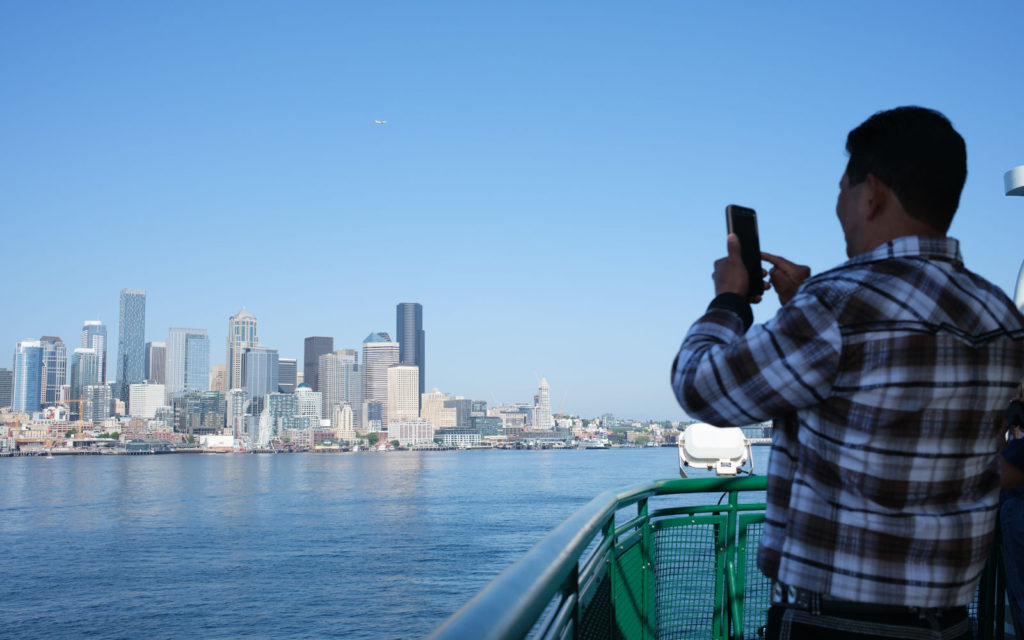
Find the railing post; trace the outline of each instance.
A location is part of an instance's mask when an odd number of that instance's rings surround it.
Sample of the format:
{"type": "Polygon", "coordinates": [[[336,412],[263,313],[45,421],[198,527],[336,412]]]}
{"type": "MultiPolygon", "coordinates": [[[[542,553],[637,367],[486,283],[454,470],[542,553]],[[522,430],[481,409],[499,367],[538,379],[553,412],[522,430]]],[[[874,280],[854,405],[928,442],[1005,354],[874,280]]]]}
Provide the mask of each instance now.
{"type": "Polygon", "coordinates": [[[656,603],[656,590],[654,571],[654,560],[653,556],[654,550],[653,533],[650,524],[648,498],[644,497],[637,504],[637,514],[641,521],[642,530],[641,535],[642,579],[643,613],[642,640],[653,640],[657,638],[656,620],[657,616],[656,603]]]}

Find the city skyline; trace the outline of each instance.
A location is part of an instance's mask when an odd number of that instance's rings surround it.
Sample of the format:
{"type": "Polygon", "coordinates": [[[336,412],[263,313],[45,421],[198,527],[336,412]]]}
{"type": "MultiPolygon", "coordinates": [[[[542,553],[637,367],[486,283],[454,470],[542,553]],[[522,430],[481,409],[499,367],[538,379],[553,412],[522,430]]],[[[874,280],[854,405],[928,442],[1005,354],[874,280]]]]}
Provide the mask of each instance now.
{"type": "MultiPolygon", "coordinates": [[[[155,3],[113,7],[19,3],[6,6],[0,33],[5,82],[0,89],[0,213],[8,239],[0,336],[7,368],[17,341],[57,335],[72,353],[83,320],[100,320],[108,327],[106,379],[117,378],[118,290],[132,286],[147,289],[145,341],[163,341],[170,326],[207,329],[215,362],[222,361],[227,318],[244,306],[260,319],[259,340],[300,361],[306,336],[334,336],[337,347],[353,348],[371,330],[394,333],[395,304],[413,299],[429,310],[429,362],[423,382],[494,403],[516,402],[544,376],[553,383],[550,403],[577,414],[684,420],[669,387],[667,372],[686,328],[702,313],[713,295],[709,271],[724,252],[724,207],[732,202],[757,209],[763,249],[823,272],[845,260],[844,241],[834,212],[847,132],[877,110],[917,103],[943,111],[966,139],[969,173],[954,226],[967,267],[1012,293],[1020,264],[1024,199],[1004,197],[1002,174],[1024,162],[1023,87],[1012,81],[1012,63],[1024,52],[1022,3],[920,6],[890,3],[729,6],[699,3],[554,5],[396,2],[391,8],[315,1],[296,8],[229,1],[179,7],[155,3]],[[885,12],[866,48],[860,27],[865,9],[885,12]],[[41,221],[55,232],[54,250],[41,259],[41,221]],[[88,253],[73,244],[80,234],[90,238],[88,253]]],[[[757,322],[769,319],[779,307],[772,291],[754,311],[757,322]]]]}

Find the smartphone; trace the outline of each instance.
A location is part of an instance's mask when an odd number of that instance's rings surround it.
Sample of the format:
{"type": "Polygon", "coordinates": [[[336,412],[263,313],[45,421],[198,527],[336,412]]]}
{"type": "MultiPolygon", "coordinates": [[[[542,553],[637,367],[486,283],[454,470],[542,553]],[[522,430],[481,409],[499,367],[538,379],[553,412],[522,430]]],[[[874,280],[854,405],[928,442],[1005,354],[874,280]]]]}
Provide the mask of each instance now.
{"type": "Polygon", "coordinates": [[[764,292],[756,213],[754,209],[735,205],[727,205],[726,210],[726,216],[728,233],[737,235],[740,241],[742,258],[748,274],[748,297],[762,296],[764,292]]]}

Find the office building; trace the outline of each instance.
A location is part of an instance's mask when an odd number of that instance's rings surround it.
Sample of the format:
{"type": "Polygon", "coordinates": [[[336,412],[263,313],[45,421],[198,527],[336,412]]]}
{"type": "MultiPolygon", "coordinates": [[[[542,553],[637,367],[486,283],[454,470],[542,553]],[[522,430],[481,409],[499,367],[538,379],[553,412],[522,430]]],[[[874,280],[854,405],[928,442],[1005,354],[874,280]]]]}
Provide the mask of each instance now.
{"type": "Polygon", "coordinates": [[[450,398],[435,387],[431,392],[421,395],[421,416],[433,424],[437,428],[455,427],[457,424],[457,410],[453,407],[446,407],[445,404],[450,398]]]}
{"type": "Polygon", "coordinates": [[[43,336],[40,340],[42,348],[43,367],[42,376],[42,396],[41,401],[44,406],[60,403],[61,388],[67,383],[67,351],[64,343],[59,337],[43,336]]]}
{"type": "Polygon", "coordinates": [[[117,381],[118,389],[116,396],[119,400],[128,401],[129,384],[142,382],[146,379],[145,366],[145,309],[146,295],[145,290],[123,289],[120,293],[120,303],[118,341],[117,381]]]}
{"type": "Polygon", "coordinates": [[[131,416],[149,419],[153,419],[161,406],[165,406],[165,388],[163,384],[145,383],[129,385],[129,407],[131,416]]]}
{"type": "Polygon", "coordinates": [[[190,435],[210,435],[222,432],[225,425],[226,403],[224,394],[209,391],[185,392],[175,395],[172,401],[174,412],[174,431],[181,433],[186,433],[190,435]]]}
{"type": "Polygon", "coordinates": [[[278,391],[281,393],[294,393],[298,385],[297,359],[291,358],[279,358],[279,382],[278,391]]]}
{"type": "Polygon", "coordinates": [[[325,417],[331,415],[334,406],[343,403],[347,403],[351,406],[356,406],[361,403],[361,395],[358,391],[361,387],[360,374],[357,361],[359,353],[353,349],[341,349],[337,352],[321,355],[318,362],[318,379],[323,402],[322,412],[325,417]]]}
{"type": "Polygon", "coordinates": [[[0,368],[0,409],[11,407],[13,398],[13,379],[14,375],[12,370],[4,368],[0,368]]]}
{"type": "Polygon", "coordinates": [[[435,433],[434,426],[426,420],[415,418],[400,419],[391,421],[388,426],[388,441],[398,440],[400,446],[412,446],[433,444],[435,433]]]}
{"type": "Polygon", "coordinates": [[[237,314],[229,318],[227,341],[227,354],[226,361],[229,389],[235,389],[244,388],[245,382],[243,371],[243,358],[245,349],[258,346],[258,332],[257,319],[243,307],[237,314]]]}
{"type": "Polygon", "coordinates": [[[146,342],[146,359],[145,364],[146,378],[148,382],[162,385],[166,384],[166,369],[167,347],[166,342],[146,342]]]}
{"type": "Polygon", "coordinates": [[[279,385],[279,357],[278,350],[260,346],[255,346],[244,349],[242,361],[243,365],[244,387],[249,396],[249,415],[257,415],[262,411],[264,395],[277,392],[279,385]]]}
{"type": "Polygon", "coordinates": [[[32,412],[41,410],[43,362],[43,348],[41,342],[37,340],[27,340],[16,343],[13,379],[13,390],[12,405],[15,412],[32,412]]]}
{"type": "Polygon", "coordinates": [[[227,366],[224,364],[216,364],[211,366],[209,389],[216,392],[225,393],[228,391],[227,375],[227,366]]]}
{"type": "Polygon", "coordinates": [[[471,428],[480,432],[483,437],[492,436],[503,436],[503,423],[501,417],[473,417],[471,420],[471,428]]]}
{"type": "Polygon", "coordinates": [[[456,413],[455,426],[465,429],[471,428],[472,408],[473,401],[462,397],[455,397],[457,398],[446,399],[443,406],[447,409],[455,409],[456,413]]]}
{"type": "Polygon", "coordinates": [[[395,421],[401,421],[419,417],[419,368],[414,365],[395,365],[388,368],[387,373],[387,391],[388,389],[387,416],[388,424],[395,421]]]}
{"type": "Polygon", "coordinates": [[[112,414],[111,407],[113,399],[110,384],[94,384],[82,387],[81,398],[81,420],[97,423],[109,418],[112,414]]]}
{"type": "Polygon", "coordinates": [[[533,414],[533,428],[538,431],[547,430],[552,430],[554,427],[550,404],[550,392],[548,383],[546,378],[542,378],[538,389],[537,400],[533,414]]]}
{"type": "Polygon", "coordinates": [[[101,370],[102,356],[93,348],[76,348],[72,354],[70,370],[69,398],[70,420],[83,420],[82,410],[83,390],[88,386],[104,384],[102,380],[101,370]]]}
{"type": "Polygon", "coordinates": [[[209,390],[209,341],[206,329],[170,328],[167,335],[166,382],[166,393],[168,400],[178,393],[204,392],[209,390]]]}
{"type": "Polygon", "coordinates": [[[294,396],[296,400],[298,415],[311,418],[311,425],[318,427],[323,414],[322,409],[322,400],[321,393],[313,391],[309,386],[304,383],[297,387],[294,396]]]}
{"type": "Polygon", "coordinates": [[[389,367],[399,364],[399,344],[392,341],[386,332],[370,334],[363,342],[363,403],[380,403],[382,426],[386,426],[388,418],[387,401],[387,371],[389,367]]]}
{"type": "Polygon", "coordinates": [[[364,423],[361,432],[366,433],[378,433],[384,431],[383,410],[383,403],[378,401],[364,401],[362,408],[362,416],[364,416],[364,423]]]}
{"type": "Polygon", "coordinates": [[[355,440],[357,436],[355,428],[354,417],[354,413],[350,405],[346,404],[336,404],[333,408],[331,423],[335,436],[339,441],[348,442],[355,440]]]}
{"type": "Polygon", "coordinates": [[[440,440],[442,446],[450,447],[467,448],[479,444],[482,439],[481,432],[475,429],[469,428],[449,427],[435,430],[434,437],[440,440]]]}
{"type": "Polygon", "coordinates": [[[334,350],[334,341],[333,337],[314,336],[305,338],[304,345],[304,365],[303,372],[304,376],[303,381],[314,391],[321,391],[318,379],[318,369],[320,356],[330,353],[334,350]]]}
{"type": "Polygon", "coordinates": [[[249,397],[247,392],[243,389],[229,389],[226,394],[225,401],[226,418],[225,423],[227,430],[239,440],[245,432],[245,419],[249,404],[249,397]]]}
{"type": "Polygon", "coordinates": [[[108,360],[108,339],[106,326],[100,321],[95,320],[93,321],[85,321],[81,333],[79,346],[83,348],[90,348],[94,349],[100,358],[99,364],[100,380],[105,384],[108,380],[107,364],[108,360]]]}
{"type": "Polygon", "coordinates": [[[425,392],[425,333],[423,329],[423,322],[422,305],[418,303],[399,303],[396,308],[396,323],[397,337],[400,346],[399,359],[400,364],[418,366],[419,376],[418,398],[425,392]]]}

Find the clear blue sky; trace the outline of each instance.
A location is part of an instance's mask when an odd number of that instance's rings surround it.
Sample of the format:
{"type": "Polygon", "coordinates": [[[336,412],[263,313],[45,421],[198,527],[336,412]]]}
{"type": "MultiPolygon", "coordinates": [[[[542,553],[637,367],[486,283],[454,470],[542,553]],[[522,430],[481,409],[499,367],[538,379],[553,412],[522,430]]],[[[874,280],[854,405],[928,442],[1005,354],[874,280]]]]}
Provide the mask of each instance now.
{"type": "MultiPolygon", "coordinates": [[[[396,302],[417,301],[424,305],[428,387],[494,402],[528,401],[546,375],[554,408],[580,414],[682,419],[668,385],[668,367],[688,326],[711,298],[711,263],[724,252],[724,205],[734,202],[758,208],[763,248],[823,271],[846,258],[834,208],[846,132],[875,111],[908,103],[943,110],[967,140],[970,172],[954,228],[969,267],[1010,291],[1024,255],[1024,199],[1003,197],[1002,174],[1024,160],[1024,5],[1018,2],[967,3],[471,2],[20,2],[0,1],[0,213],[3,253],[0,287],[0,345],[11,355],[17,340],[57,334],[74,347],[84,319],[106,322],[115,358],[119,293],[123,287],[147,289],[147,340],[163,340],[171,325],[209,329],[212,363],[223,362],[227,319],[244,304],[259,320],[261,342],[301,361],[305,335],[334,335],[336,346],[357,348],[370,331],[394,331],[396,302]]],[[[778,308],[772,299],[754,311],[764,321],[778,308]]]]}

